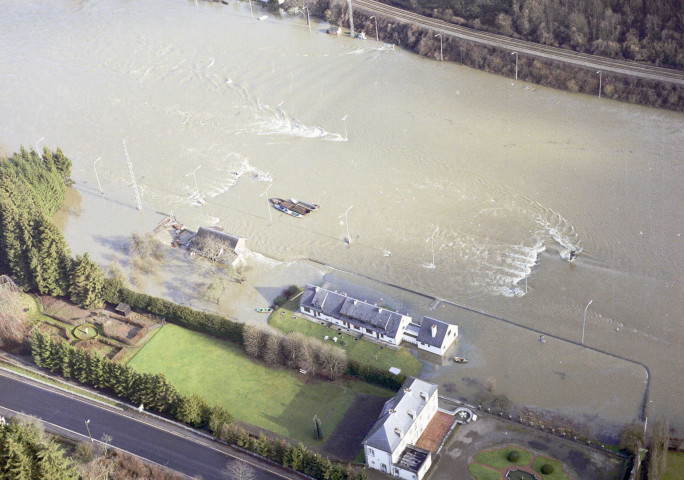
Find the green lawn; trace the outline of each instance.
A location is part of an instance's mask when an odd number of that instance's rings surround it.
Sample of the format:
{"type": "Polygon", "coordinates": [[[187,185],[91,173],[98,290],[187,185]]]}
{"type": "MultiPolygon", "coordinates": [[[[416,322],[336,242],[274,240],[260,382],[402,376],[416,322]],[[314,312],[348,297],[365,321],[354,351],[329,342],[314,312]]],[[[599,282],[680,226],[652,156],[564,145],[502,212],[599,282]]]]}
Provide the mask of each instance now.
{"type": "Polygon", "coordinates": [[[677,452],[669,451],[667,457],[667,468],[661,480],[684,480],[684,452],[677,452]]]}
{"type": "Polygon", "coordinates": [[[543,480],[569,480],[568,476],[563,470],[562,463],[557,460],[541,456],[537,456],[532,464],[532,468],[542,476],[543,480]],[[554,467],[554,471],[548,475],[541,475],[541,467],[547,463],[554,467]]]}
{"type": "Polygon", "coordinates": [[[238,419],[309,444],[314,444],[312,418],[315,413],[321,418],[326,437],[331,433],[346,411],[357,393],[373,394],[388,397],[392,396],[393,392],[356,381],[331,382],[306,378],[294,371],[280,368],[269,368],[248,358],[238,345],[217,339],[167,323],[128,364],[140,372],[162,373],[184,394],[198,393],[206,399],[210,405],[219,404],[230,410],[238,419]]]}
{"type": "Polygon", "coordinates": [[[531,452],[511,446],[491,451],[485,451],[477,453],[474,457],[476,461],[493,467],[499,469],[503,469],[515,465],[525,466],[529,464],[532,458],[531,452]],[[511,462],[507,459],[507,455],[513,450],[517,450],[520,456],[518,462],[511,462]]]}
{"type": "Polygon", "coordinates": [[[287,308],[281,308],[271,314],[268,321],[271,326],[285,333],[295,331],[324,340],[325,336],[338,338],[337,345],[347,351],[348,358],[386,370],[392,367],[400,368],[403,374],[417,376],[421,370],[422,364],[407,348],[403,347],[397,351],[365,340],[355,340],[354,336],[343,333],[305,318],[297,311],[293,312],[287,308]]]}
{"type": "Polygon", "coordinates": [[[469,469],[470,473],[478,480],[501,480],[501,474],[497,471],[487,467],[477,464],[470,464],[469,469]]]}

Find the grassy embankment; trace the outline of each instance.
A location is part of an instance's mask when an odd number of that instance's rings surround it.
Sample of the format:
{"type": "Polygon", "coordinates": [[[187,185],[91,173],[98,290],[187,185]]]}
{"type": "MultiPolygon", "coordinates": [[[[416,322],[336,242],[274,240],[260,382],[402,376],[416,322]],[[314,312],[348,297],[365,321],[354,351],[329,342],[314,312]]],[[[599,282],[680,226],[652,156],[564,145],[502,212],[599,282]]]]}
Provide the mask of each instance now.
{"type": "Polygon", "coordinates": [[[343,333],[324,325],[310,321],[302,317],[298,310],[298,306],[289,302],[282,308],[278,309],[271,314],[268,321],[271,326],[285,333],[293,331],[317,338],[323,341],[326,335],[331,343],[333,337],[337,337],[337,346],[345,350],[349,359],[373,366],[385,371],[392,367],[398,367],[404,375],[418,376],[422,366],[420,360],[413,356],[409,349],[402,347],[398,350],[387,348],[375,343],[362,339],[356,341],[354,336],[343,333]]]}
{"type": "Polygon", "coordinates": [[[128,364],[140,372],[162,373],[184,394],[198,394],[205,398],[210,405],[217,404],[226,408],[240,420],[308,444],[314,444],[312,433],[312,418],[315,413],[321,418],[326,438],[333,431],[358,393],[390,397],[394,393],[359,381],[342,381],[330,382],[303,376],[292,370],[266,366],[247,357],[239,346],[167,323],[128,364]]]}

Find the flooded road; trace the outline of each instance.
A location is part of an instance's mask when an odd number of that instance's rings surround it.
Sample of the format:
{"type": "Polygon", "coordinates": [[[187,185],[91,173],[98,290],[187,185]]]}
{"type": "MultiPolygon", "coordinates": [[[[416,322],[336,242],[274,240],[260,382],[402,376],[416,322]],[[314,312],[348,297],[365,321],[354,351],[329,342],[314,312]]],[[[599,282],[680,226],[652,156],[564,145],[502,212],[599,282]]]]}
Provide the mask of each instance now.
{"type": "MultiPolygon", "coordinates": [[[[248,6],[153,0],[134,2],[9,0],[0,19],[0,88],[0,143],[6,154],[20,147],[60,146],[73,161],[76,192],[69,200],[63,228],[74,253],[88,251],[106,266],[133,232],[151,231],[161,217],[156,212],[172,213],[191,228],[216,224],[247,239],[248,248],[282,263],[259,260],[233,296],[251,298],[260,286],[322,280],[350,284],[351,279],[306,261],[313,260],[499,316],[579,342],[586,305],[585,344],[645,363],[653,373],[648,415],[666,414],[676,428],[684,428],[680,386],[684,370],[684,316],[682,231],[684,115],[551,90],[420,57],[380,43],[324,35],[325,25],[313,20],[312,32],[296,17],[251,19],[248,6]],[[298,220],[268,208],[267,196],[302,199],[322,205],[318,212],[298,220]],[[126,143],[145,209],[138,213],[121,139],[126,143]],[[574,263],[566,261],[572,250],[580,254],[574,263]]],[[[542,357],[513,355],[540,346],[522,331],[474,318],[460,309],[442,306],[432,315],[461,325],[460,349],[482,359],[468,365],[470,378],[495,380],[497,390],[517,404],[600,413],[613,421],[625,421],[637,414],[645,373],[636,367],[602,360],[577,347],[546,344],[542,357]],[[560,376],[548,361],[573,361],[575,375],[560,376]],[[600,373],[590,379],[580,373],[589,367],[600,373]],[[539,389],[539,376],[552,382],[548,389],[539,389]]],[[[428,312],[428,301],[391,289],[376,293],[417,316],[428,312]]],[[[452,365],[424,374],[474,396],[476,388],[452,365]]],[[[158,284],[159,293],[173,297],[184,277],[174,272],[176,280],[158,284]]],[[[191,304],[192,289],[183,292],[191,304]]]]}

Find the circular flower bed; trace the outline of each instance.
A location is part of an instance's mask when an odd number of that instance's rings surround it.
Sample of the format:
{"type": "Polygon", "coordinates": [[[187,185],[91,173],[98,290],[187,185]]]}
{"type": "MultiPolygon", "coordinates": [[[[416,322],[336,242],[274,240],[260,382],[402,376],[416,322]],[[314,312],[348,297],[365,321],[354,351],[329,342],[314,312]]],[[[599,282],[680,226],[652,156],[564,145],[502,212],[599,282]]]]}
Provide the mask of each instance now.
{"type": "Polygon", "coordinates": [[[88,324],[82,324],[74,328],[73,333],[74,337],[80,340],[85,340],[94,338],[98,336],[98,332],[94,325],[88,324]]]}

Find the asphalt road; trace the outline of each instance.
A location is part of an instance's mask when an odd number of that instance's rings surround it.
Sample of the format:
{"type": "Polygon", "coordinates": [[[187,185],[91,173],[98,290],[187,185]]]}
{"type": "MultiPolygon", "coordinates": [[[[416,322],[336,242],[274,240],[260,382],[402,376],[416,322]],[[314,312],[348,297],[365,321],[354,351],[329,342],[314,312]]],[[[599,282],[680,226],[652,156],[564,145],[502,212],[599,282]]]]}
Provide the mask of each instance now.
{"type": "Polygon", "coordinates": [[[184,433],[168,431],[153,423],[163,423],[155,420],[150,423],[132,418],[115,410],[69,396],[55,390],[7,376],[4,372],[0,372],[0,407],[14,412],[22,412],[39,418],[48,424],[48,430],[53,431],[52,425],[68,430],[67,435],[89,440],[85,421],[90,420],[88,426],[93,439],[100,440],[105,434],[111,437],[110,445],[190,476],[200,475],[204,480],[223,479],[223,471],[227,463],[241,456],[255,468],[257,480],[280,480],[297,478],[289,473],[240,454],[233,453],[227,448],[200,437],[194,438],[191,432],[184,433]]]}

